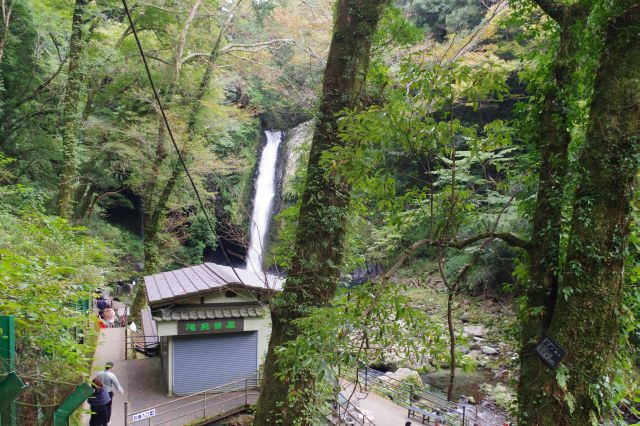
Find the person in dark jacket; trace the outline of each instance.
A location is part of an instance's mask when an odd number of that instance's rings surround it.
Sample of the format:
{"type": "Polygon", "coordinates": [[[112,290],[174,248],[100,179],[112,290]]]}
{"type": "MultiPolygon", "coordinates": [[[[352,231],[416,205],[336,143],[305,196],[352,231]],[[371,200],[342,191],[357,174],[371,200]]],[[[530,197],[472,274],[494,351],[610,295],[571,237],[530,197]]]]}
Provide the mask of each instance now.
{"type": "Polygon", "coordinates": [[[99,317],[102,318],[104,317],[104,311],[109,307],[108,302],[104,299],[102,295],[100,295],[96,303],[99,317]]]}
{"type": "Polygon", "coordinates": [[[111,399],[107,390],[103,385],[101,378],[97,377],[92,380],[92,385],[94,389],[94,392],[92,396],[88,398],[88,401],[92,412],[89,426],[104,426],[108,425],[109,412],[108,411],[108,404],[110,403],[111,399]]]}

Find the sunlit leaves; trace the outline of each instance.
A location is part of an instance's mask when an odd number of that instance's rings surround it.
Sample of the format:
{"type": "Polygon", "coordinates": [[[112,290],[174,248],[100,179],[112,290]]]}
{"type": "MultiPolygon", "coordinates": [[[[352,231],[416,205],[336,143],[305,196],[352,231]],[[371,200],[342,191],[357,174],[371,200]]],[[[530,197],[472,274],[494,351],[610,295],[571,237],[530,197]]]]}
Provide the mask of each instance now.
{"type": "Polygon", "coordinates": [[[321,410],[325,400],[331,400],[337,381],[346,373],[351,373],[361,365],[368,365],[383,358],[388,351],[398,354],[404,354],[405,359],[415,362],[441,358],[446,349],[446,341],[443,337],[444,329],[442,325],[433,321],[420,309],[411,307],[410,300],[402,286],[389,286],[381,294],[370,315],[365,315],[379,289],[378,284],[368,283],[361,286],[341,291],[330,306],[314,309],[296,323],[300,330],[298,338],[279,349],[281,378],[288,382],[293,376],[304,375],[310,369],[322,375],[325,379],[316,382],[317,405],[315,409],[321,410]]]}
{"type": "MultiPolygon", "coordinates": [[[[0,314],[15,316],[18,342],[18,358],[30,362],[42,357],[62,365],[72,374],[81,374],[88,371],[93,350],[91,346],[79,344],[80,333],[84,332],[85,340],[92,331],[89,313],[78,308],[78,302],[91,299],[93,289],[104,282],[104,274],[113,261],[111,251],[99,240],[90,236],[85,228],[71,226],[63,219],[42,214],[27,200],[27,210],[16,209],[16,213],[12,213],[7,202],[11,194],[18,196],[22,191],[14,187],[0,187],[0,202],[3,206],[0,210],[0,314]]],[[[45,369],[43,364],[42,373],[55,373],[45,369]]]]}

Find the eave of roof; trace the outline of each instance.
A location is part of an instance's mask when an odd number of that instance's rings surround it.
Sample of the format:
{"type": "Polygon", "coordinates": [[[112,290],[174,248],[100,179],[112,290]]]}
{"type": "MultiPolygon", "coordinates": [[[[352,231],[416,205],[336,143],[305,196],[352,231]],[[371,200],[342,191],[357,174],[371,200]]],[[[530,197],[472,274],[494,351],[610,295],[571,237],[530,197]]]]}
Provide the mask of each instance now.
{"type": "Polygon", "coordinates": [[[158,322],[186,321],[203,320],[210,320],[230,318],[252,318],[264,316],[266,310],[258,306],[246,305],[241,305],[239,303],[237,307],[222,307],[218,308],[214,307],[193,307],[173,309],[163,309],[155,313],[153,319],[158,322]]]}

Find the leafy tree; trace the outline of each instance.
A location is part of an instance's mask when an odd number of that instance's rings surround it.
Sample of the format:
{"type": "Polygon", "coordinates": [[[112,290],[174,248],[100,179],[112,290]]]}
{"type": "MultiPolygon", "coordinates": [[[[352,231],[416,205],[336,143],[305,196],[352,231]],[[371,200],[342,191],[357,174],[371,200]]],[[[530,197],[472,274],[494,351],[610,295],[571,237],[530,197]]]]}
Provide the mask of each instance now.
{"type": "Polygon", "coordinates": [[[72,215],[72,196],[77,176],[77,150],[81,113],[80,109],[85,87],[85,78],[83,66],[83,54],[86,41],[86,19],[88,15],[87,11],[89,0],[76,0],[73,15],[68,57],[69,64],[67,78],[61,112],[61,134],[63,146],[63,163],[58,202],[58,212],[60,216],[70,219],[72,215]]]}
{"type": "MultiPolygon", "coordinates": [[[[578,158],[577,186],[573,195],[568,244],[559,261],[561,268],[553,272],[555,286],[547,286],[547,304],[538,305],[529,300],[529,316],[537,306],[546,323],[538,336],[550,336],[567,350],[567,358],[555,373],[543,367],[527,353],[523,354],[520,398],[522,419],[531,424],[597,424],[600,417],[609,410],[610,396],[604,393],[621,333],[620,314],[624,282],[623,274],[629,236],[630,206],[638,170],[637,118],[640,113],[638,106],[638,44],[631,35],[640,28],[640,6],[633,2],[621,2],[605,13],[606,19],[604,45],[595,78],[584,143],[578,158]],[[530,380],[535,372],[539,373],[535,381],[530,380]]],[[[546,13],[559,18],[576,12],[561,3],[540,2],[546,13]]],[[[548,195],[542,194],[536,203],[549,202],[548,195]]],[[[603,13],[598,8],[588,10],[591,14],[603,13]]],[[[532,263],[532,270],[541,267],[532,263]]],[[[525,328],[525,333],[533,333],[525,328]]]]}
{"type": "MultiPolygon", "coordinates": [[[[86,228],[75,227],[62,218],[43,213],[43,194],[27,186],[0,184],[0,303],[0,315],[14,315],[16,327],[16,367],[19,375],[32,379],[30,386],[34,393],[47,392],[47,402],[42,408],[36,405],[23,407],[22,419],[31,424],[39,424],[40,418],[50,421],[53,410],[75,386],[67,386],[89,378],[97,333],[90,305],[94,289],[104,284],[106,272],[114,265],[114,251],[100,239],[89,235],[86,228]]],[[[0,373],[7,373],[5,366],[0,364],[0,373]]],[[[0,154],[0,170],[4,161],[0,154]]]]}
{"type": "MultiPolygon", "coordinates": [[[[398,76],[398,85],[385,92],[385,105],[372,107],[363,112],[347,114],[341,121],[342,137],[350,142],[345,147],[336,149],[327,161],[359,191],[365,193],[383,214],[385,230],[398,234],[388,253],[403,252],[390,271],[397,271],[409,257],[426,245],[434,248],[442,279],[448,294],[447,320],[449,328],[451,377],[449,388],[449,399],[452,393],[456,363],[456,337],[452,319],[453,301],[485,246],[496,237],[524,246],[525,242],[497,227],[513,199],[507,191],[512,190],[506,180],[493,178],[488,171],[498,169],[505,173],[511,151],[509,131],[500,120],[486,124],[482,130],[477,125],[462,122],[455,114],[458,104],[472,102],[477,109],[480,99],[499,97],[506,91],[505,77],[496,66],[485,65],[474,68],[453,62],[445,65],[412,57],[403,62],[398,76]],[[462,264],[455,266],[447,260],[456,252],[485,239],[462,264]],[[407,162],[422,173],[415,176],[405,176],[407,162]]],[[[369,220],[376,220],[367,210],[363,209],[369,220]]]]}
{"type": "Polygon", "coordinates": [[[336,114],[345,108],[353,108],[356,104],[366,76],[372,39],[377,25],[386,5],[386,1],[373,0],[365,2],[344,0],[337,3],[335,26],[323,83],[322,99],[319,107],[320,117],[317,122],[308,163],[305,187],[301,203],[294,255],[290,272],[282,294],[273,300],[271,309],[272,331],[265,366],[263,389],[258,401],[254,425],[287,424],[311,424],[314,420],[314,411],[309,409],[316,403],[312,387],[316,379],[315,374],[307,369],[293,377],[279,378],[278,354],[277,347],[296,338],[298,331],[294,321],[306,315],[309,307],[326,306],[335,294],[340,273],[340,268],[349,200],[349,188],[346,183],[327,175],[328,170],[320,162],[323,153],[344,143],[338,135],[336,114]]]}

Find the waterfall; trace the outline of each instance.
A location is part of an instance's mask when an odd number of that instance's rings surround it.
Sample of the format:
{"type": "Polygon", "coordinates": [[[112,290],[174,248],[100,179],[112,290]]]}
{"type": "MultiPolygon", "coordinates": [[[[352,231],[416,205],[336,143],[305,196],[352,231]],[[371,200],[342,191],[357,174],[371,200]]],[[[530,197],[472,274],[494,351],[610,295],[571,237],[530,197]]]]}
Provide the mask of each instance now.
{"type": "Polygon", "coordinates": [[[251,222],[251,227],[249,245],[247,253],[247,257],[246,268],[257,272],[262,271],[263,251],[272,210],[273,201],[275,194],[275,177],[278,149],[282,139],[282,132],[276,131],[266,131],[267,142],[263,149],[259,164],[259,169],[255,187],[255,194],[251,222]]]}

